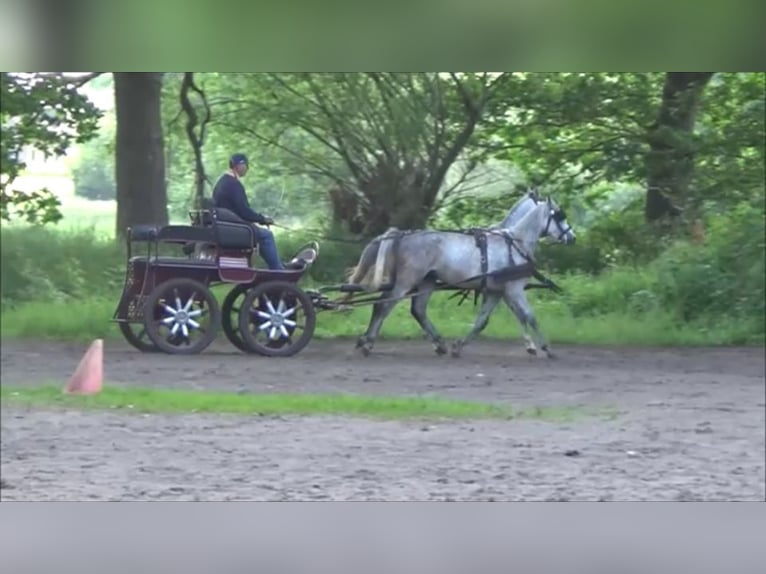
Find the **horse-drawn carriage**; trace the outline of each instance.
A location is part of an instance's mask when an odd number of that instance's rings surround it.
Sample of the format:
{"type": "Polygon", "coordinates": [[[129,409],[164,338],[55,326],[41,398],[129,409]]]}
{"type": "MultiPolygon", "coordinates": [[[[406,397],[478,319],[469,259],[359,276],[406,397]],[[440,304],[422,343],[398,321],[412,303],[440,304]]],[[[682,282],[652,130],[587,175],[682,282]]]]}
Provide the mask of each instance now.
{"type": "Polygon", "coordinates": [[[313,335],[316,317],[315,301],[297,285],[318,256],[319,246],[315,241],[303,247],[287,264],[285,270],[272,270],[255,266],[252,261],[259,254],[254,228],[227,211],[208,206],[190,213],[191,225],[137,226],[127,229],[127,265],[123,292],[113,318],[117,322],[124,337],[131,345],[143,352],[161,351],[173,354],[196,354],[208,347],[222,330],[229,341],[241,351],[270,356],[290,356],[304,348],[313,335]],[[230,288],[220,304],[212,290],[220,286],[230,288]],[[134,255],[134,243],[145,243],[146,254],[134,255]],[[174,248],[181,254],[164,255],[161,251],[174,248]]]}
{"type": "Polygon", "coordinates": [[[319,255],[319,246],[315,241],[301,248],[281,271],[253,266],[253,259],[258,252],[255,228],[232,213],[208,204],[190,213],[191,225],[139,226],[127,230],[127,265],[124,288],[114,318],[127,342],[143,352],[160,351],[175,354],[196,354],[210,346],[221,328],[230,342],[241,351],[268,356],[291,356],[304,349],[314,334],[317,312],[374,303],[369,326],[356,345],[368,354],[387,314],[399,300],[412,298],[412,315],[432,341],[438,353],[447,353],[442,339],[426,315],[429,298],[435,290],[483,293],[483,303],[470,332],[452,346],[456,357],[464,345],[483,330],[497,302],[503,299],[519,320],[529,352],[536,353],[536,346],[551,354],[523,292],[534,286],[558,289],[537,271],[533,253],[538,239],[548,236],[561,243],[574,243],[574,234],[559,206],[530,192],[518,201],[499,225],[461,230],[392,230],[372,240],[363,251],[350,283],[304,291],[298,284],[319,255]],[[180,246],[185,255],[161,256],[159,247],[180,246]],[[212,289],[226,285],[231,287],[220,305],[212,289]],[[145,255],[133,255],[132,243],[141,241],[147,245],[145,255]],[[344,294],[339,300],[330,300],[324,293],[334,291],[344,294]],[[527,282],[532,276],[542,282],[536,286],[527,282]],[[389,282],[380,281],[387,272],[389,282]],[[526,332],[530,328],[536,342],[526,332]]]}

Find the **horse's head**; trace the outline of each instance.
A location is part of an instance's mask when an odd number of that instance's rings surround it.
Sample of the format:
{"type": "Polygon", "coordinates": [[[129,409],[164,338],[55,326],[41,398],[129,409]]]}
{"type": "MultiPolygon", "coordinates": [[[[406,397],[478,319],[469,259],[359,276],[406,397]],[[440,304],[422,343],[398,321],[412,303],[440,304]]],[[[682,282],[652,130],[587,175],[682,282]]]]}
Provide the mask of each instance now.
{"type": "Polygon", "coordinates": [[[565,211],[550,197],[544,201],[547,213],[547,219],[541,237],[552,237],[555,241],[567,244],[574,244],[576,240],[576,236],[571,226],[567,221],[565,211]]]}

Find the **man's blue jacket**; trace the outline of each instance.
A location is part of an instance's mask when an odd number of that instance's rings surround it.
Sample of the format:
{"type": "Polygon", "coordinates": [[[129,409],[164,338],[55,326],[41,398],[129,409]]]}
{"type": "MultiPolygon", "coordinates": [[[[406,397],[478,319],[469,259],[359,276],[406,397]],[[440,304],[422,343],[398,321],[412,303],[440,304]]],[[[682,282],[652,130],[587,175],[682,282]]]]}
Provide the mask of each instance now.
{"type": "Polygon", "coordinates": [[[225,173],[220,177],[215,186],[212,195],[215,206],[227,209],[233,212],[245,221],[254,222],[260,224],[264,224],[269,221],[265,216],[255,211],[251,208],[247,199],[244,186],[238,178],[231,174],[225,173]]]}

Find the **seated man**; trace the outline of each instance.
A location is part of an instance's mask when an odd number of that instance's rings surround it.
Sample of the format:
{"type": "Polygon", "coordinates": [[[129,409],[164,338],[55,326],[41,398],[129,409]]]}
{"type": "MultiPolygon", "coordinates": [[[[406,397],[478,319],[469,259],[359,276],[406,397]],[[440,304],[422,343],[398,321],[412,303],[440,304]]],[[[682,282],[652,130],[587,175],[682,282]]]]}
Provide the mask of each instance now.
{"type": "MultiPolygon", "coordinates": [[[[247,199],[244,186],[239,179],[248,172],[248,160],[244,154],[238,153],[231,156],[229,164],[230,169],[219,178],[213,190],[213,200],[216,207],[228,209],[245,221],[265,225],[273,224],[273,219],[258,213],[251,208],[247,199]]],[[[279,257],[273,234],[270,229],[254,226],[259,245],[261,255],[270,269],[285,269],[279,257]]]]}

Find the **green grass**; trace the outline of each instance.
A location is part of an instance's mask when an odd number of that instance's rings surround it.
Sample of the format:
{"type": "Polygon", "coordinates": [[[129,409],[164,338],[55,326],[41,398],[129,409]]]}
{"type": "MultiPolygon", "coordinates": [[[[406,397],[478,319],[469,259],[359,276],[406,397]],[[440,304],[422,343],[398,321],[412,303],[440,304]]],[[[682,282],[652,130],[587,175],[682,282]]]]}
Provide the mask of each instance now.
{"type": "Polygon", "coordinates": [[[58,386],[46,385],[36,387],[3,385],[0,389],[0,396],[4,405],[90,409],[115,409],[146,413],[225,413],[247,415],[341,415],[381,419],[534,419],[555,422],[571,421],[578,417],[592,415],[613,415],[607,411],[593,411],[572,407],[541,407],[519,408],[503,405],[425,397],[389,397],[342,394],[244,394],[197,391],[107,387],[97,395],[67,395],[58,386]]]}
{"type": "MultiPolygon", "coordinates": [[[[562,301],[552,299],[533,302],[541,327],[553,344],[635,345],[692,346],[739,344],[763,344],[762,338],[752,337],[753,327],[742,320],[717,321],[714,326],[703,322],[677,323],[666,311],[656,310],[638,315],[634,313],[615,311],[589,316],[574,317],[562,301]]],[[[114,292],[111,298],[99,297],[87,301],[31,302],[3,311],[0,323],[0,337],[87,341],[97,338],[120,341],[122,337],[115,323],[110,322],[119,298],[119,292],[114,292]]],[[[443,337],[454,339],[465,335],[470,329],[478,309],[468,300],[458,307],[455,300],[447,300],[448,294],[440,293],[433,297],[428,313],[443,337]]],[[[315,334],[316,339],[357,337],[367,328],[371,307],[362,307],[349,312],[319,312],[315,334]]],[[[405,301],[397,306],[384,324],[381,335],[385,339],[424,339],[424,334],[409,312],[409,304],[405,301]]],[[[518,339],[521,333],[517,320],[504,306],[498,306],[482,336],[491,339],[518,339]]],[[[216,296],[222,301],[221,290],[216,290],[216,296]]],[[[219,340],[225,340],[221,332],[219,340]]]]}
{"type": "MultiPolygon", "coordinates": [[[[66,196],[61,199],[62,203],[59,208],[62,218],[52,228],[62,232],[79,232],[91,230],[99,237],[108,238],[114,237],[115,229],[116,201],[91,201],[84,198],[66,196]]],[[[3,227],[10,229],[19,230],[31,227],[23,221],[3,222],[3,227]]]]}

